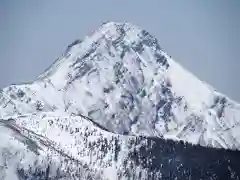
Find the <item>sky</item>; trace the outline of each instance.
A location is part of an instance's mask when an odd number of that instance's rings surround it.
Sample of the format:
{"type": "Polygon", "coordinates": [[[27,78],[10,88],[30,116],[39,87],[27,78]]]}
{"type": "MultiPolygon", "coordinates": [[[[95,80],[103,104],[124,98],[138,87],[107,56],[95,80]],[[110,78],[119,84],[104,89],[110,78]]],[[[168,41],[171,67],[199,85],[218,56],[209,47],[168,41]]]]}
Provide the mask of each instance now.
{"type": "Polygon", "coordinates": [[[57,59],[65,50],[68,45],[76,39],[82,39],[100,26],[104,21],[129,22],[135,24],[149,32],[157,38],[161,47],[179,63],[194,74],[200,79],[210,84],[216,89],[233,99],[240,102],[240,61],[239,57],[240,49],[240,0],[151,0],[147,1],[131,0],[105,0],[101,1],[91,0],[60,0],[43,0],[39,1],[25,0],[0,0],[0,89],[11,84],[17,84],[34,80],[39,75],[57,59]]]}

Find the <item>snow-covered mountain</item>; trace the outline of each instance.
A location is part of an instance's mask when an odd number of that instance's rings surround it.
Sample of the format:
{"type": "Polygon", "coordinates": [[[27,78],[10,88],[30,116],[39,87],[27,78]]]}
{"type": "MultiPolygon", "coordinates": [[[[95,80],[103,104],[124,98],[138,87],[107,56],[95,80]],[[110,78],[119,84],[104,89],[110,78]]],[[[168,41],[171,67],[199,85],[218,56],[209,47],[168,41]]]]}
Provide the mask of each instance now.
{"type": "Polygon", "coordinates": [[[236,178],[239,156],[235,157],[233,152],[205,148],[163,139],[182,140],[189,143],[218,148],[233,149],[240,150],[240,105],[217,91],[209,85],[201,81],[169,57],[159,45],[157,39],[147,32],[132,24],[126,23],[107,22],[83,40],[77,40],[69,45],[65,53],[60,57],[42,74],[34,81],[28,84],[12,85],[0,91],[0,134],[6,138],[0,150],[3,160],[0,159],[0,173],[3,179],[8,178],[8,170],[17,171],[14,175],[20,179],[33,179],[37,176],[43,179],[47,176],[57,179],[72,179],[81,177],[85,179],[152,179],[173,179],[177,177],[182,180],[190,176],[194,179],[220,177],[210,166],[214,163],[222,164],[219,172],[225,172],[224,179],[231,177],[236,178]],[[209,155],[209,159],[202,159],[201,151],[209,155]],[[175,173],[169,174],[168,169],[173,169],[175,173]],[[200,171],[191,167],[199,167],[200,171]],[[193,149],[197,151],[192,153],[193,149]]]}
{"type": "Polygon", "coordinates": [[[33,82],[29,84],[12,85],[3,89],[0,95],[0,114],[2,118],[15,115],[31,114],[40,111],[49,112],[56,111],[63,111],[68,113],[80,114],[91,117],[95,121],[111,131],[120,134],[125,134],[154,136],[187,141],[196,144],[206,146],[221,147],[235,149],[240,149],[240,109],[240,105],[231,100],[227,97],[217,92],[210,86],[198,79],[178,64],[161,49],[156,38],[138,27],[128,23],[119,23],[109,22],[104,24],[98,29],[82,41],[78,40],[69,45],[65,53],[48,69],[33,82]]]}

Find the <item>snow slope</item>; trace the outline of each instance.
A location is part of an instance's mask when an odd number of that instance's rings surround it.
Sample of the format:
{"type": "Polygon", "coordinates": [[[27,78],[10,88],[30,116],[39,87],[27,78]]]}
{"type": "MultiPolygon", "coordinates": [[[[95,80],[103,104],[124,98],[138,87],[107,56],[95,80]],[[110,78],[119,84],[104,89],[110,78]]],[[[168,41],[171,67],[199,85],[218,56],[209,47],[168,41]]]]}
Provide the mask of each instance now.
{"type": "Polygon", "coordinates": [[[240,109],[240,105],[222,94],[217,92],[209,85],[201,81],[181,66],[165,53],[159,45],[157,39],[147,32],[132,24],[126,23],[107,22],[103,24],[95,31],[84,39],[73,42],[59,59],[34,81],[28,84],[12,85],[3,89],[0,93],[0,118],[5,119],[22,115],[32,115],[42,112],[55,113],[57,116],[62,113],[88,116],[110,132],[127,135],[143,135],[153,137],[160,137],[177,140],[183,140],[187,142],[204,146],[219,147],[230,149],[240,149],[240,109]]]}
{"type": "Polygon", "coordinates": [[[8,119],[1,120],[0,129],[0,134],[5,140],[0,146],[0,178],[6,180],[19,180],[52,179],[56,180],[61,179],[67,180],[71,179],[102,179],[106,180],[127,179],[141,180],[152,179],[160,179],[164,180],[177,179],[181,180],[190,179],[230,179],[235,180],[240,177],[239,170],[240,157],[238,152],[205,148],[198,146],[193,146],[189,144],[177,143],[173,141],[168,141],[158,138],[135,136],[125,136],[105,131],[86,118],[73,115],[70,116],[66,113],[62,113],[57,116],[56,113],[48,112],[43,112],[32,115],[23,115],[8,119]]]}
{"type": "Polygon", "coordinates": [[[80,178],[87,179],[88,175],[94,179],[102,179],[98,178],[99,174],[97,174],[85,164],[85,165],[70,156],[57,147],[54,146],[54,143],[47,138],[37,134],[31,130],[27,129],[28,126],[23,127],[15,123],[15,119],[5,119],[0,121],[0,135],[1,139],[0,148],[0,180],[6,180],[47,179],[51,177],[55,179],[73,179],[72,173],[76,175],[80,178]]]}

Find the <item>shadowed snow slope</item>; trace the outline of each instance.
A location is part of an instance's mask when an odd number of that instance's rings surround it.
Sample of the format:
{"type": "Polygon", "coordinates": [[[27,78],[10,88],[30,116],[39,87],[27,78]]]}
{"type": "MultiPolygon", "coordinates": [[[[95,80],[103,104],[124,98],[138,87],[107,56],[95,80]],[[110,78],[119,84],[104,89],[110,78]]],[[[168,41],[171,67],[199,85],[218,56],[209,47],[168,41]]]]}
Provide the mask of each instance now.
{"type": "MultiPolygon", "coordinates": [[[[209,147],[229,149],[233,150],[240,148],[240,105],[217,91],[209,85],[201,81],[174,61],[171,57],[167,55],[159,45],[157,39],[147,32],[132,24],[126,23],[107,22],[101,25],[97,30],[82,40],[77,40],[68,46],[65,52],[42,74],[34,81],[28,84],[12,85],[0,91],[0,108],[1,128],[5,131],[4,136],[8,137],[15,154],[19,152],[24,154],[15,158],[14,168],[18,170],[16,177],[24,179],[36,177],[34,173],[39,173],[39,177],[45,178],[50,175],[56,179],[70,179],[76,177],[99,179],[128,179],[129,176],[133,179],[157,179],[161,177],[167,179],[189,179],[190,175],[194,179],[207,179],[216,177],[227,180],[231,177],[237,178],[236,169],[239,163],[239,153],[223,150],[210,149],[171,141],[176,140],[209,147]],[[22,160],[16,159],[23,156],[30,160],[23,163],[36,164],[36,168],[30,169],[22,165],[22,160]],[[209,159],[204,159],[202,154],[206,154],[209,159]],[[67,166],[72,172],[66,170],[67,166]]],[[[1,149],[9,149],[7,145],[1,149]]],[[[4,167],[2,172],[6,174],[4,167]]]]}

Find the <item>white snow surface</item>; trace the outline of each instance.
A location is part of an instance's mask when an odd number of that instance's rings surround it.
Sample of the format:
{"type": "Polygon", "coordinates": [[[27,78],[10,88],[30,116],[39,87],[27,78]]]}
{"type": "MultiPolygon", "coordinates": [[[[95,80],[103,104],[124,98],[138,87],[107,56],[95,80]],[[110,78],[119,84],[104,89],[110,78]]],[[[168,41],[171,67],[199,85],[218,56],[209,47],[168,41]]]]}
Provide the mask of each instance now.
{"type": "MultiPolygon", "coordinates": [[[[31,166],[33,170],[35,166],[39,166],[45,169],[47,164],[55,164],[56,168],[51,171],[50,176],[55,178],[57,166],[67,171],[71,170],[72,171],[69,177],[65,177],[64,179],[74,179],[73,175],[81,167],[82,176],[76,177],[86,179],[89,173],[93,179],[116,179],[118,173],[120,172],[124,173],[124,163],[128,163],[129,143],[136,138],[132,136],[124,136],[105,131],[100,128],[95,126],[94,123],[82,117],[63,113],[58,114],[50,112],[29,115],[23,115],[16,117],[13,119],[2,119],[0,123],[0,136],[5,139],[0,146],[0,174],[2,179],[10,180],[18,180],[19,176],[16,171],[20,168],[27,170],[31,166]],[[119,144],[120,146],[119,150],[116,149],[119,144]],[[89,169],[84,168],[86,165],[89,169]],[[102,177],[95,177],[99,175],[102,177]]],[[[145,143],[143,140],[140,145],[145,143]]]]}
{"type": "MultiPolygon", "coordinates": [[[[164,52],[156,39],[146,31],[130,23],[107,22],[91,34],[81,41],[77,41],[69,46],[64,54],[55,61],[52,66],[31,83],[25,84],[8,86],[0,91],[0,117],[3,121],[14,119],[17,125],[28,129],[49,139],[58,145],[60,149],[77,159],[92,165],[92,169],[98,167],[100,163],[109,163],[112,158],[110,153],[102,162],[89,159],[89,155],[78,153],[81,152],[86,153],[82,144],[83,135],[76,136],[66,131],[61,130],[61,126],[67,126],[71,129],[87,127],[93,131],[105,133],[105,137],[115,136],[114,134],[142,135],[153,136],[186,141],[190,143],[213,147],[240,150],[240,105],[217,91],[209,85],[199,79],[185,69],[164,52]],[[94,121],[111,132],[105,132],[91,123],[83,120],[77,115],[86,115],[94,121]],[[49,125],[50,120],[53,125],[49,125]]],[[[16,146],[17,140],[7,140],[4,145],[13,141],[14,149],[23,148],[22,152],[26,151],[24,147],[16,146]]],[[[4,136],[11,138],[8,128],[4,126],[4,136]]],[[[106,174],[113,171],[109,165],[105,170],[106,174]]],[[[100,135],[88,136],[88,140],[97,138],[100,135]]],[[[2,154],[3,145],[1,144],[0,149],[2,154]]]]}

